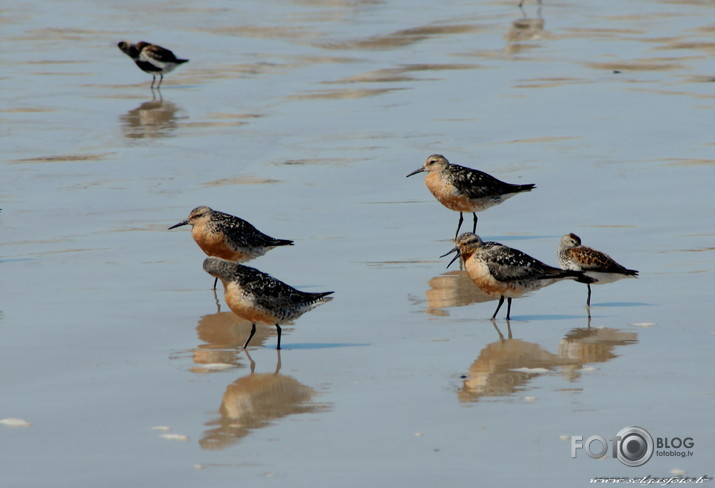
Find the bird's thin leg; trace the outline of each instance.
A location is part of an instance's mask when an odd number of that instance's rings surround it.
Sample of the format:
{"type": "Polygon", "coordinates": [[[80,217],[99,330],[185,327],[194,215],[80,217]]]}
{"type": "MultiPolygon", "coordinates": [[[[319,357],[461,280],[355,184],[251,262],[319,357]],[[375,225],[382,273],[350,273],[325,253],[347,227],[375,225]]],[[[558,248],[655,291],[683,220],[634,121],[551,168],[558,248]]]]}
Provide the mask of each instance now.
{"type": "Polygon", "coordinates": [[[459,233],[459,231],[463,222],[463,213],[461,212],[460,211],[458,225],[457,230],[455,234],[455,239],[458,237],[459,233]]]}
{"type": "Polygon", "coordinates": [[[277,345],[276,349],[279,350],[281,349],[281,335],[282,331],[281,327],[277,324],[275,324],[277,331],[277,345]]]}
{"type": "Polygon", "coordinates": [[[256,331],[256,324],[254,323],[252,323],[252,328],[250,333],[249,336],[245,342],[243,346],[243,349],[246,349],[256,331]]]}
{"type": "Polygon", "coordinates": [[[216,277],[212,288],[214,290],[216,290],[217,286],[218,277],[217,279],[216,277]]]}
{"type": "Polygon", "coordinates": [[[474,211],[473,214],[473,233],[476,233],[477,224],[478,218],[476,213],[474,211]]]}
{"type": "Polygon", "coordinates": [[[160,73],[160,80],[158,85],[157,88],[161,88],[160,87],[163,81],[163,73],[160,73]]]}
{"type": "Polygon", "coordinates": [[[588,291],[587,300],[587,306],[590,307],[591,295],[591,291],[590,284],[587,284],[588,291]]]}
{"type": "Polygon", "coordinates": [[[492,319],[495,319],[497,315],[497,314],[501,307],[504,301],[505,296],[504,298],[503,294],[500,298],[497,308],[492,317],[492,319]]]}
{"type": "Polygon", "coordinates": [[[510,296],[507,300],[507,314],[506,319],[507,321],[510,320],[510,311],[512,302],[512,298],[510,296]]]}
{"type": "Polygon", "coordinates": [[[154,85],[156,78],[155,74],[152,74],[152,82],[150,86],[151,89],[155,88],[154,87],[154,85]]]}

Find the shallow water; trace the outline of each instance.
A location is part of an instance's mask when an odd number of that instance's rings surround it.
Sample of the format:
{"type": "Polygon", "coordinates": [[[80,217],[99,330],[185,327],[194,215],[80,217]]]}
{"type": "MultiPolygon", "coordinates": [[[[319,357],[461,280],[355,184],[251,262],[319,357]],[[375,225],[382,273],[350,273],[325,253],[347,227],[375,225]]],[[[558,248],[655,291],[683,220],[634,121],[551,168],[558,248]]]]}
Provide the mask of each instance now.
{"type": "Polygon", "coordinates": [[[516,484],[528,480],[559,487],[586,485],[593,476],[714,476],[713,290],[713,110],[715,106],[715,4],[705,1],[551,3],[481,2],[441,8],[424,1],[274,1],[230,3],[211,1],[163,4],[75,2],[28,2],[0,9],[2,28],[2,229],[0,331],[3,376],[0,419],[19,418],[32,424],[26,428],[0,425],[3,486],[234,486],[240,480],[256,485],[322,486],[516,484]],[[489,320],[497,303],[485,300],[461,271],[444,268],[458,216],[433,200],[420,177],[404,178],[433,152],[515,183],[536,183],[538,189],[481,213],[478,232],[553,264],[560,235],[571,231],[641,274],[640,278],[594,287],[590,320],[583,285],[559,283],[513,302],[511,322],[489,320]],[[284,328],[283,352],[276,354],[274,327],[260,327],[248,354],[239,349],[251,326],[231,314],[201,268],[203,257],[186,228],[166,230],[200,204],[241,216],[272,236],[296,240],[295,247],[274,250],[251,264],[306,291],[335,290],[335,299],[284,328]],[[570,458],[570,435],[613,437],[624,426],[645,427],[655,437],[694,437],[691,458],[657,456],[634,469],[612,459],[570,458]],[[167,76],[160,92],[149,90],[150,79],[115,47],[120,39],[153,41],[192,61],[167,76]]]}

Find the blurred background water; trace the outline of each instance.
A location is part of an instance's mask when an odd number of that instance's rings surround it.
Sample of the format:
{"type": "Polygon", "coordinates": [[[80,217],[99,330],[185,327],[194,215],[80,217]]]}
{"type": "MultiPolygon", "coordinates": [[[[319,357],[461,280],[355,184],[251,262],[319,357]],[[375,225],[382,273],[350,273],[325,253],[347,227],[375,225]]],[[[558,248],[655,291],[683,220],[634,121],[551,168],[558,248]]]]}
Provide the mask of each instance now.
{"type": "Polygon", "coordinates": [[[22,419],[31,426],[0,425],[2,486],[232,486],[241,481],[254,485],[339,486],[529,483],[576,487],[596,476],[712,476],[715,453],[713,358],[713,170],[715,87],[715,4],[711,1],[543,2],[474,1],[443,5],[420,1],[356,0],[109,2],[31,0],[0,7],[2,155],[0,287],[1,419],[22,419]],[[457,215],[433,200],[420,177],[404,178],[434,152],[512,183],[535,183],[538,189],[481,213],[478,232],[555,265],[559,236],[571,231],[642,276],[594,288],[590,319],[583,285],[562,282],[514,302],[511,322],[488,320],[496,304],[482,296],[462,271],[445,270],[457,215]],[[250,264],[306,291],[335,290],[335,299],[285,328],[282,354],[276,354],[274,327],[260,327],[248,355],[239,349],[251,326],[232,315],[200,266],[204,257],[185,228],[166,231],[200,204],[243,217],[271,236],[296,240],[292,248],[275,250],[250,264]],[[613,459],[570,458],[569,435],[612,437],[630,424],[644,427],[655,437],[694,437],[693,457],[655,456],[642,467],[630,468],[613,459]],[[156,42],[191,60],[166,77],[161,91],[115,45],[121,40],[156,42]]]}

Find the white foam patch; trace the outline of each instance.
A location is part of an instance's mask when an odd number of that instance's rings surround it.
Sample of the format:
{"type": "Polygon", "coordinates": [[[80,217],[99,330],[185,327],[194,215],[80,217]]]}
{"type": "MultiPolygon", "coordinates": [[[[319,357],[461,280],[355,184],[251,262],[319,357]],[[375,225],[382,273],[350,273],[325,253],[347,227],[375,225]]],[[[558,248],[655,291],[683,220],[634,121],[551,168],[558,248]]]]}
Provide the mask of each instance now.
{"type": "Polygon", "coordinates": [[[0,419],[0,423],[9,427],[28,427],[32,425],[31,423],[25,420],[17,418],[6,418],[1,420],[0,419]]]}
{"type": "Polygon", "coordinates": [[[202,369],[209,370],[217,371],[229,369],[234,368],[234,365],[225,363],[208,363],[210,364],[205,364],[201,365],[202,369]]]}
{"type": "Polygon", "coordinates": [[[177,434],[163,434],[159,437],[169,440],[183,442],[187,442],[189,441],[189,437],[185,435],[177,434]]]}
{"type": "Polygon", "coordinates": [[[542,374],[550,372],[551,371],[545,368],[531,368],[523,367],[521,368],[512,368],[511,371],[532,374],[542,374]]]}

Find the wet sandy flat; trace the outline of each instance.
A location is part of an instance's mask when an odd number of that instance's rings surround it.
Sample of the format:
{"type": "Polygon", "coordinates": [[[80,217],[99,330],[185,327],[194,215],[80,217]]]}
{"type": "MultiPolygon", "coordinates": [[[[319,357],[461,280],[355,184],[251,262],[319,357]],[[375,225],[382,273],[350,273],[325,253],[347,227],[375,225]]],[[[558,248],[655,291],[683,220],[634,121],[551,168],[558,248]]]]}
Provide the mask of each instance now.
{"type": "Polygon", "coordinates": [[[714,274],[715,90],[715,4],[706,1],[562,2],[465,2],[449,7],[421,1],[147,2],[30,2],[0,8],[2,158],[0,278],[0,442],[2,487],[161,486],[435,486],[586,486],[595,476],[714,476],[714,274]],[[512,183],[535,183],[537,188],[480,214],[478,233],[555,265],[560,236],[572,232],[641,275],[594,288],[589,318],[584,284],[561,282],[513,302],[511,320],[490,320],[497,301],[481,293],[458,265],[446,268],[458,217],[431,197],[422,175],[404,178],[434,152],[512,183]],[[335,299],[283,328],[283,350],[277,354],[275,327],[259,326],[248,352],[240,350],[251,325],[232,314],[201,266],[204,256],[185,227],[167,230],[200,204],[240,216],[272,236],[296,241],[249,263],[304,291],[335,290],[335,299]],[[630,468],[612,457],[595,461],[582,449],[571,459],[571,436],[611,438],[627,426],[640,426],[655,438],[693,438],[692,456],[655,454],[645,465],[630,468]],[[151,78],[115,47],[121,39],[156,42],[191,60],[165,77],[161,90],[150,90],[151,78]]]}

